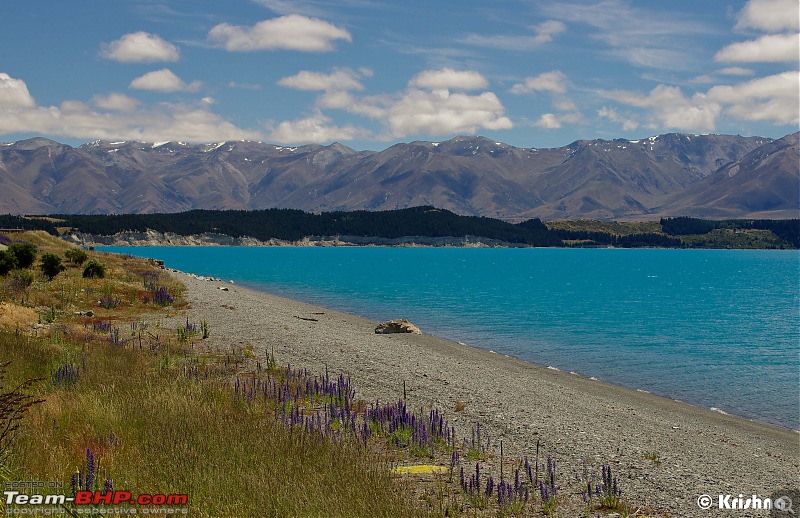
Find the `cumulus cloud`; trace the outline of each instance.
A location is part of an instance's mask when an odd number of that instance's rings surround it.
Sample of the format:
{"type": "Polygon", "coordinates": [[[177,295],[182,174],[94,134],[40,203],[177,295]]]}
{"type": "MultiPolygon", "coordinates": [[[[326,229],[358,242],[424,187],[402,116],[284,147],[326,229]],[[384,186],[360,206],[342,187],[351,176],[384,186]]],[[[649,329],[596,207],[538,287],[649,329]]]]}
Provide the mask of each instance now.
{"type": "Polygon", "coordinates": [[[92,98],[92,104],[99,108],[112,111],[130,112],[133,111],[139,107],[140,103],[139,101],[124,94],[118,93],[112,93],[107,95],[97,95],[92,98]]]}
{"type": "Polygon", "coordinates": [[[318,72],[306,71],[302,71],[295,75],[283,78],[278,81],[278,84],[285,87],[302,90],[340,91],[355,90],[363,90],[364,88],[360,81],[362,74],[351,69],[347,68],[334,69],[330,74],[318,72]]]}
{"type": "Polygon", "coordinates": [[[29,92],[26,84],[22,80],[13,78],[5,73],[0,73],[0,109],[26,108],[35,106],[35,101],[29,92]]]}
{"type": "Polygon", "coordinates": [[[491,92],[484,92],[478,95],[471,95],[463,93],[452,93],[446,90],[427,91],[412,89],[387,108],[385,121],[392,137],[398,138],[416,134],[437,135],[446,135],[456,133],[476,133],[480,127],[492,130],[509,129],[513,127],[512,121],[504,115],[504,107],[495,94],[491,92]]]}
{"type": "Polygon", "coordinates": [[[720,50],[715,56],[715,60],[721,62],[797,62],[800,49],[800,33],[793,34],[768,34],[754,40],[734,43],[720,50]]]}
{"type": "Polygon", "coordinates": [[[334,50],[334,41],[341,40],[352,42],[352,35],[347,31],[321,19],[294,14],[259,22],[252,26],[238,26],[225,23],[213,27],[207,37],[212,41],[223,46],[228,51],[246,52],[264,50],[275,50],[279,49],[309,52],[325,52],[334,50]]]}
{"type": "Polygon", "coordinates": [[[639,123],[632,118],[621,115],[616,110],[604,106],[596,112],[599,116],[608,120],[622,125],[623,130],[628,131],[637,129],[639,127],[639,123]]]}
{"type": "Polygon", "coordinates": [[[691,131],[713,131],[716,127],[716,123],[722,109],[721,104],[709,98],[704,93],[697,93],[690,98],[686,97],[679,87],[667,86],[662,84],[657,86],[646,95],[625,91],[604,92],[605,96],[627,105],[646,109],[654,126],[664,128],[691,131]]]}
{"type": "Polygon", "coordinates": [[[172,92],[183,91],[194,92],[198,91],[201,85],[200,81],[194,81],[190,83],[186,83],[171,71],[165,68],[160,70],[149,72],[133,80],[130,84],[129,88],[165,92],[172,92]]]}
{"type": "Polygon", "coordinates": [[[561,72],[556,70],[549,72],[543,73],[537,76],[529,77],[525,78],[524,82],[513,85],[511,92],[517,94],[524,94],[541,91],[546,91],[558,94],[562,94],[567,91],[568,83],[567,76],[561,72]]]}
{"type": "Polygon", "coordinates": [[[532,29],[537,33],[533,40],[537,43],[544,43],[553,41],[553,36],[561,33],[566,30],[565,24],[559,21],[553,20],[549,20],[536,25],[532,29]]]}
{"type": "Polygon", "coordinates": [[[542,115],[538,121],[534,123],[534,125],[542,128],[549,129],[557,129],[562,126],[561,122],[557,119],[556,115],[552,113],[547,113],[542,115]]]}
{"type": "MultiPolygon", "coordinates": [[[[769,122],[775,124],[798,124],[800,120],[800,71],[790,71],[731,85],[720,85],[712,87],[706,92],[698,92],[690,96],[685,95],[679,87],[659,85],[647,94],[623,91],[598,92],[602,96],[625,105],[643,109],[651,127],[692,131],[713,131],[720,117],[751,121],[769,122]]],[[[625,124],[625,120],[610,108],[604,108],[599,115],[612,121],[625,124]]]]}
{"type": "Polygon", "coordinates": [[[335,126],[320,110],[335,109],[365,117],[379,124],[382,128],[373,138],[388,140],[416,135],[440,136],[458,133],[474,133],[481,129],[507,129],[513,127],[513,123],[505,114],[505,108],[493,92],[487,91],[477,94],[466,93],[470,90],[488,88],[488,82],[480,73],[443,68],[423,71],[412,78],[404,91],[390,94],[370,95],[358,95],[354,92],[361,90],[359,78],[372,73],[368,70],[335,70],[332,74],[302,73],[280,81],[286,86],[308,90],[323,90],[316,100],[314,116],[298,120],[281,122],[273,131],[273,135],[280,136],[282,141],[304,142],[335,139],[342,140],[368,134],[366,130],[348,126],[335,126]]]}
{"type": "Polygon", "coordinates": [[[581,122],[583,119],[582,115],[576,111],[571,112],[561,113],[546,113],[540,116],[540,118],[532,125],[546,129],[556,129],[560,128],[565,124],[575,124],[581,122]]]}
{"type": "Polygon", "coordinates": [[[334,140],[349,140],[365,134],[364,130],[348,125],[342,127],[331,125],[331,119],[318,111],[313,115],[302,119],[282,122],[270,132],[268,138],[279,143],[298,144],[323,142],[334,140]]]}
{"type": "Polygon", "coordinates": [[[438,70],[429,70],[419,73],[410,80],[409,86],[434,90],[447,90],[451,89],[464,90],[474,90],[488,88],[488,81],[479,73],[475,71],[458,71],[451,68],[443,68],[438,70]]]}
{"type": "Polygon", "coordinates": [[[800,30],[800,7],[797,0],[749,0],[739,14],[736,27],[740,29],[756,29],[771,33],[781,32],[787,30],[800,30]]]}
{"type": "Polygon", "coordinates": [[[753,70],[741,67],[727,67],[717,71],[717,73],[722,75],[743,76],[751,76],[755,74],[753,70]]]}
{"type": "Polygon", "coordinates": [[[152,141],[181,140],[191,142],[204,142],[239,139],[263,140],[264,135],[259,131],[241,129],[211,111],[208,103],[161,103],[147,107],[122,94],[113,94],[93,97],[90,103],[69,99],[56,106],[38,106],[28,92],[25,82],[0,72],[0,134],[23,133],[34,133],[72,138],[99,139],[122,139],[152,141]]]}
{"type": "Polygon", "coordinates": [[[180,60],[180,53],[179,48],[156,35],[144,32],[128,33],[116,41],[101,44],[100,56],[115,61],[127,63],[160,62],[172,62],[180,60]]]}
{"type": "Polygon", "coordinates": [[[800,72],[793,71],[756,79],[735,85],[726,85],[716,86],[710,89],[707,95],[709,99],[727,105],[726,112],[735,117],[752,121],[768,121],[779,124],[797,124],[800,117],[800,72]]]}

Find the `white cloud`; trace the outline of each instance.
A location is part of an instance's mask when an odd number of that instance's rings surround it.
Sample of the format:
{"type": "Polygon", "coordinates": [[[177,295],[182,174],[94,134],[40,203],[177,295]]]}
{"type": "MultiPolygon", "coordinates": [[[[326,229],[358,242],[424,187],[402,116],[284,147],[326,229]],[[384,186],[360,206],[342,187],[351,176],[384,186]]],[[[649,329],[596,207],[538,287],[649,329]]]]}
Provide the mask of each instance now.
{"type": "Polygon", "coordinates": [[[178,61],[180,54],[179,48],[156,35],[144,32],[128,33],[116,41],[101,44],[100,56],[116,61],[128,63],[157,62],[163,61],[168,62],[178,61]]]}
{"type": "Polygon", "coordinates": [[[797,62],[800,55],[800,33],[793,34],[768,34],[754,40],[734,43],[720,50],[715,56],[715,60],[721,62],[797,62]]]}
{"type": "Polygon", "coordinates": [[[99,95],[92,98],[91,104],[75,100],[64,101],[58,106],[37,106],[28,92],[25,82],[0,72],[0,134],[23,133],[34,133],[84,139],[118,139],[154,141],[180,140],[190,142],[204,142],[239,139],[263,140],[264,136],[261,132],[239,128],[211,111],[208,104],[162,103],[146,107],[122,94],[99,95]]]}
{"type": "Polygon", "coordinates": [[[280,49],[310,52],[324,52],[334,50],[334,42],[338,40],[353,41],[350,33],[323,20],[295,14],[288,15],[259,22],[252,26],[239,26],[223,23],[212,28],[208,35],[209,39],[223,46],[226,50],[243,52],[280,49]]]}
{"type": "Polygon", "coordinates": [[[591,2],[568,2],[552,0],[543,0],[539,8],[544,14],[554,19],[581,24],[589,27],[588,37],[604,43],[596,49],[637,66],[659,69],[676,70],[691,69],[697,61],[694,38],[708,34],[710,29],[699,20],[674,9],[670,10],[667,3],[646,3],[636,8],[630,0],[599,0],[591,2]]]}
{"type": "Polygon", "coordinates": [[[129,112],[133,111],[139,107],[140,103],[139,101],[124,94],[118,93],[112,93],[104,96],[102,95],[93,96],[92,100],[92,104],[102,109],[114,111],[129,112]]]}
{"type": "Polygon", "coordinates": [[[729,67],[718,70],[717,73],[722,75],[745,76],[751,76],[755,74],[753,70],[745,68],[739,67],[729,67]]]}
{"type": "Polygon", "coordinates": [[[351,69],[347,68],[339,68],[328,74],[318,72],[306,71],[302,71],[295,75],[283,78],[278,81],[278,84],[285,87],[303,90],[341,91],[352,90],[363,90],[364,87],[359,80],[362,74],[351,69]]]}
{"type": "Polygon", "coordinates": [[[541,115],[539,119],[532,124],[535,126],[547,129],[556,129],[560,128],[565,124],[575,124],[580,123],[583,119],[582,115],[576,111],[564,113],[548,113],[541,115]]]}
{"type": "Polygon", "coordinates": [[[283,121],[269,133],[268,139],[280,143],[293,144],[316,143],[336,140],[351,140],[365,134],[364,130],[348,125],[342,127],[330,125],[332,119],[318,112],[309,117],[292,121],[283,121]]]}
{"type": "Polygon", "coordinates": [[[555,35],[562,33],[566,30],[565,24],[559,21],[553,20],[549,20],[530,27],[533,35],[516,35],[498,34],[492,35],[470,34],[458,40],[461,43],[482,47],[514,51],[528,51],[540,46],[545,43],[553,41],[555,35]]]}
{"type": "Polygon", "coordinates": [[[130,83],[129,88],[165,92],[172,92],[183,91],[194,92],[198,91],[201,85],[200,81],[194,81],[190,83],[186,83],[171,71],[165,68],[160,70],[149,72],[135,79],[130,83]]]}
{"type": "Polygon", "coordinates": [[[0,109],[7,108],[25,108],[35,106],[35,101],[30,94],[24,81],[10,77],[7,73],[0,73],[0,109]]]}
{"type": "Polygon", "coordinates": [[[647,95],[643,95],[626,91],[605,92],[600,94],[626,105],[647,109],[649,115],[653,121],[653,126],[669,129],[692,131],[713,131],[716,127],[716,123],[722,108],[721,104],[701,93],[697,93],[690,98],[686,97],[679,87],[667,86],[662,84],[657,86],[647,95]]]}
{"type": "Polygon", "coordinates": [[[451,89],[462,90],[474,90],[488,88],[488,82],[480,73],[473,71],[458,71],[451,68],[443,68],[438,70],[427,70],[420,73],[413,77],[409,82],[409,86],[434,90],[447,90],[451,89]]]}
{"type": "Polygon", "coordinates": [[[463,93],[451,93],[446,90],[427,91],[411,89],[387,108],[384,121],[392,137],[399,138],[417,134],[436,135],[447,135],[455,133],[475,133],[482,128],[493,130],[513,128],[511,120],[504,115],[504,107],[495,94],[491,92],[485,92],[478,95],[471,95],[463,93]]]}
{"type": "Polygon", "coordinates": [[[624,131],[636,130],[639,126],[639,123],[633,119],[622,115],[612,108],[603,107],[596,112],[601,117],[607,119],[613,122],[621,124],[624,131]]]}
{"type": "Polygon", "coordinates": [[[797,0],[749,0],[740,13],[736,27],[742,29],[748,28],[761,30],[770,33],[775,33],[787,30],[800,30],[800,5],[797,0]]]}
{"type": "Polygon", "coordinates": [[[559,21],[549,20],[536,25],[532,28],[536,33],[534,40],[537,43],[544,43],[553,41],[553,36],[564,32],[566,28],[565,24],[559,21]]]}
{"type": "Polygon", "coordinates": [[[553,93],[562,94],[567,91],[568,81],[567,76],[558,70],[544,73],[537,76],[525,78],[524,82],[516,84],[511,88],[511,92],[517,94],[524,94],[539,91],[548,91],[553,93]]]}
{"type": "Polygon", "coordinates": [[[794,71],[756,79],[730,86],[726,85],[713,87],[708,92],[708,98],[727,105],[726,112],[738,118],[753,121],[768,121],[778,124],[797,124],[800,117],[800,72],[794,71]]]}
{"type": "Polygon", "coordinates": [[[560,122],[557,118],[555,114],[551,113],[547,113],[542,115],[538,121],[533,124],[536,126],[541,127],[547,129],[557,129],[562,127],[560,122]]]}

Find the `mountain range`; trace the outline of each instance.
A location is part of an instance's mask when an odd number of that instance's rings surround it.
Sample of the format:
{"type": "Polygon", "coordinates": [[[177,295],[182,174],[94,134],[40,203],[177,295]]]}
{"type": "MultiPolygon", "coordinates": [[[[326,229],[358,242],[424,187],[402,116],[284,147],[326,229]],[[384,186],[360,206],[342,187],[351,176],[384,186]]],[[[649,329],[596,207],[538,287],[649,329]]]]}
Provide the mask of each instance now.
{"type": "Polygon", "coordinates": [[[430,205],[467,215],[478,215],[510,220],[587,218],[631,220],[683,215],[711,218],[796,218],[800,212],[800,171],[799,132],[780,139],[719,135],[664,134],[637,140],[581,140],[560,148],[518,148],[478,136],[460,136],[447,141],[399,143],[381,151],[357,151],[340,144],[288,147],[250,141],[233,141],[210,144],[191,144],[176,142],[99,141],[74,147],[40,137],[0,145],[0,214],[82,214],[171,213],[197,209],[234,209],[295,208],[313,212],[355,210],[381,210],[430,205]]]}

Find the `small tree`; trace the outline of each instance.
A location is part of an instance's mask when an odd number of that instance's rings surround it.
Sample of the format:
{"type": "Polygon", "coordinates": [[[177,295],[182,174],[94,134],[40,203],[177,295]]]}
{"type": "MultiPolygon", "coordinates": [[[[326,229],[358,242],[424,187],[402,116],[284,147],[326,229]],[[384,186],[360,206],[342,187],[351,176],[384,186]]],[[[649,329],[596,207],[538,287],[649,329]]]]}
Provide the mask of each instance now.
{"type": "Polygon", "coordinates": [[[81,265],[88,259],[88,255],[84,250],[77,248],[67,249],[64,254],[67,260],[77,265],[81,265]]]}
{"type": "Polygon", "coordinates": [[[90,260],[84,269],[83,274],[83,278],[104,278],[106,269],[105,265],[95,260],[90,260]]]}
{"type": "Polygon", "coordinates": [[[0,250],[0,275],[6,275],[12,270],[16,269],[18,266],[18,262],[14,254],[7,250],[0,250]]]}
{"type": "Polygon", "coordinates": [[[50,280],[66,269],[62,262],[61,257],[52,253],[46,253],[42,255],[40,262],[40,267],[44,275],[50,280]]]}
{"type": "Polygon", "coordinates": [[[15,256],[18,264],[18,267],[22,269],[30,268],[34,264],[37,253],[37,246],[31,243],[11,243],[8,247],[8,251],[15,256]]]}

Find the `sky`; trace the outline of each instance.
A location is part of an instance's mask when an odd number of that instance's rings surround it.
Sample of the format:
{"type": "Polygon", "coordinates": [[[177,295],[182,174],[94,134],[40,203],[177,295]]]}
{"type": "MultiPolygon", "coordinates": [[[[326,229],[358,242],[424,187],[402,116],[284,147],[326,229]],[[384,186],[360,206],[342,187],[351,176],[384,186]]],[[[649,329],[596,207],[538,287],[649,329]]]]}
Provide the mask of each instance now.
{"type": "Polygon", "coordinates": [[[97,140],[216,142],[228,140],[257,140],[283,145],[339,142],[359,150],[382,150],[398,142],[447,140],[457,135],[479,135],[519,147],[559,147],[580,139],[640,138],[666,132],[735,134],[778,138],[798,130],[800,110],[800,0],[495,0],[489,3],[472,0],[224,0],[6,0],[0,13],[0,141],[9,142],[40,135],[71,145],[97,140]]]}

